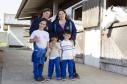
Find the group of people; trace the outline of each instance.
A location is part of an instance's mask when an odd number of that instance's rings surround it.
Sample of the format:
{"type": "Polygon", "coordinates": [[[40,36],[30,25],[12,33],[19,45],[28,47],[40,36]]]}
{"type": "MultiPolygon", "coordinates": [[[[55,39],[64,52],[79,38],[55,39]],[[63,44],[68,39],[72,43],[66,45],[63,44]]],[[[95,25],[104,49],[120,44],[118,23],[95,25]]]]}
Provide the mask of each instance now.
{"type": "Polygon", "coordinates": [[[75,53],[75,46],[76,32],[76,28],[74,22],[70,19],[68,17],[65,11],[63,10],[58,10],[56,17],[56,18],[52,23],[49,19],[52,14],[52,13],[51,9],[47,8],[45,8],[42,12],[40,16],[38,16],[32,21],[30,29],[30,42],[33,43],[34,49],[33,53],[32,54],[33,69],[34,79],[37,81],[42,81],[45,79],[42,72],[43,72],[44,63],[49,57],[48,74],[47,80],[51,80],[53,75],[54,67],[55,65],[56,79],[59,80],[66,80],[66,71],[68,65],[68,71],[69,75],[68,78],[72,80],[75,78],[79,78],[79,76],[76,71],[75,63],[74,59],[76,54],[75,53]]]}

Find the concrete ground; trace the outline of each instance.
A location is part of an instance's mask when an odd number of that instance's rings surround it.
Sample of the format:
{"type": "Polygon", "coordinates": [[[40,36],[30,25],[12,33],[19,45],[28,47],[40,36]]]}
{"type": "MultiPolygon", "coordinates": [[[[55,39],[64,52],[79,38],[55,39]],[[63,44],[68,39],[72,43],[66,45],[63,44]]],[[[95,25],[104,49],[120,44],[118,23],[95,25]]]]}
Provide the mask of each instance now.
{"type": "Polygon", "coordinates": [[[1,84],[2,76],[3,63],[3,59],[4,53],[3,55],[3,50],[0,49],[0,84],[1,84]]]}
{"type": "MultiPolygon", "coordinates": [[[[32,71],[31,55],[31,51],[30,50],[26,50],[13,48],[6,48],[5,50],[4,48],[3,60],[4,64],[3,62],[2,77],[1,84],[45,84],[43,83],[48,84],[79,84],[126,84],[127,82],[127,76],[125,76],[118,74],[110,72],[103,71],[97,68],[96,68],[81,64],[77,64],[77,70],[80,75],[80,79],[76,79],[75,81],[70,80],[62,81],[63,80],[58,81],[54,79],[47,82],[40,82],[34,81],[32,71]]],[[[44,74],[46,77],[47,73],[47,64],[46,62],[44,69],[45,67],[44,74]]]]}

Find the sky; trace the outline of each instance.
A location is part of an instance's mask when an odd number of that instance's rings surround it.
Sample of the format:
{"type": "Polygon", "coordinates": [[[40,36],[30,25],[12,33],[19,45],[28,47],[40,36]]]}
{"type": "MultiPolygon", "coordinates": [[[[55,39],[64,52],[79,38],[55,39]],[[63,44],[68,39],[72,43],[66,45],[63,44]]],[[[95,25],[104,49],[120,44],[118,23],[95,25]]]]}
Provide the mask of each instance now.
{"type": "Polygon", "coordinates": [[[4,12],[5,13],[12,14],[16,14],[18,10],[22,0],[0,0],[0,24],[2,21],[4,12]]]}
{"type": "Polygon", "coordinates": [[[20,5],[22,0],[0,0],[0,13],[8,13],[13,14],[17,13],[17,11],[20,5]]]}

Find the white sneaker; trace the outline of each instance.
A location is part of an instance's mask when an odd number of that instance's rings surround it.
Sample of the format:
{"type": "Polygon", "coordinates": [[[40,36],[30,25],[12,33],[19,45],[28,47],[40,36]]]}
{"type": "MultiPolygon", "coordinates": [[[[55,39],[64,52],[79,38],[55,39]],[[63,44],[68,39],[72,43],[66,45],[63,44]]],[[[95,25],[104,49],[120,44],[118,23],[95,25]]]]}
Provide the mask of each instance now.
{"type": "Polygon", "coordinates": [[[64,81],[66,81],[66,78],[61,79],[64,81]]]}

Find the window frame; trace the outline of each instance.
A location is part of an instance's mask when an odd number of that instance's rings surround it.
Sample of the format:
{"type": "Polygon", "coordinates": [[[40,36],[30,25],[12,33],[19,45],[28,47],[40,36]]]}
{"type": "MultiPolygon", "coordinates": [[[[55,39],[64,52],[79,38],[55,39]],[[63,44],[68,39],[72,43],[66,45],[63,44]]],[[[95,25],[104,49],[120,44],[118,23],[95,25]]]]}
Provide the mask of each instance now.
{"type": "MultiPolygon", "coordinates": [[[[83,10],[83,3],[80,3],[78,4],[73,7],[72,8],[72,19],[75,21],[81,21],[82,23],[82,19],[80,20],[75,20],[74,18],[75,14],[75,10],[77,10],[77,9],[82,7],[83,10]]],[[[83,13],[82,11],[82,15],[83,17],[83,13]]],[[[82,18],[82,17],[81,16],[81,18],[82,18]]]]}

